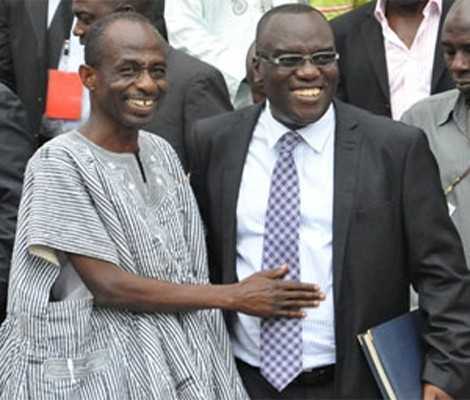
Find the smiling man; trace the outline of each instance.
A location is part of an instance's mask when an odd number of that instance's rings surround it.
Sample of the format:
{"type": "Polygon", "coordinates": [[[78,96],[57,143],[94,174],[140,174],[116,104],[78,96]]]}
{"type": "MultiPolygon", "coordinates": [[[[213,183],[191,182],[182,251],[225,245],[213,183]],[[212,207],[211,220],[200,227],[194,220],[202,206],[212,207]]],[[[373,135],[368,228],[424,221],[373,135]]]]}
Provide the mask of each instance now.
{"type": "Polygon", "coordinates": [[[290,279],[318,285],[322,293],[318,308],[305,310],[304,317],[295,321],[255,317],[239,314],[228,315],[235,355],[242,378],[252,399],[272,399],[379,398],[380,395],[355,336],[373,326],[408,311],[410,281],[421,293],[420,305],[427,316],[427,328],[423,338],[428,346],[422,377],[425,399],[447,399],[451,396],[468,398],[470,363],[470,327],[465,310],[470,301],[470,281],[458,235],[448,215],[435,161],[421,131],[334,100],[339,73],[333,33],[325,19],[317,10],[301,5],[286,5],[270,10],[260,21],[257,29],[255,75],[264,82],[267,103],[201,121],[196,124],[191,179],[207,230],[211,277],[216,282],[232,283],[260,270],[266,270],[288,263],[290,279]]]}

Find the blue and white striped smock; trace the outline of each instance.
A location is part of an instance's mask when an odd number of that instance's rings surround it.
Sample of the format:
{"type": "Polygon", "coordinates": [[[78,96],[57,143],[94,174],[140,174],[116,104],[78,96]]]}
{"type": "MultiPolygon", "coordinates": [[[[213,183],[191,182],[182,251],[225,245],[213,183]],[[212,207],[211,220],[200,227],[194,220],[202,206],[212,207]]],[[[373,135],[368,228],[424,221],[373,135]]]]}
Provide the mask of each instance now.
{"type": "Polygon", "coordinates": [[[181,283],[207,283],[208,277],[203,230],[197,208],[186,178],[173,151],[165,141],[145,132],[139,133],[140,155],[150,189],[146,208],[141,206],[126,183],[126,171],[110,162],[104,162],[78,132],[70,132],[53,140],[41,148],[30,161],[26,171],[10,277],[8,315],[0,330],[0,400],[111,399],[178,399],[199,400],[248,399],[233,362],[228,337],[220,310],[171,313],[137,313],[93,306],[92,300],[84,299],[50,302],[50,291],[60,272],[57,256],[59,252],[80,254],[113,263],[124,270],[143,276],[181,283]]]}

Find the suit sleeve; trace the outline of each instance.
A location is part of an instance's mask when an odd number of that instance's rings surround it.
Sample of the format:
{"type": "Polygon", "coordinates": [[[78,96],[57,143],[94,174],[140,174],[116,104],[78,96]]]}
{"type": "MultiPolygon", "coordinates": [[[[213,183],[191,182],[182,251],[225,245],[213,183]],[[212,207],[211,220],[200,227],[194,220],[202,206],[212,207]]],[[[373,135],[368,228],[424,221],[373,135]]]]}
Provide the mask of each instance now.
{"type": "Polygon", "coordinates": [[[428,322],[423,336],[427,349],[422,376],[423,381],[436,385],[455,398],[470,398],[470,320],[469,316],[470,292],[470,275],[466,267],[462,245],[457,232],[449,217],[445,198],[442,191],[436,162],[430,150],[425,135],[421,132],[409,150],[404,173],[403,210],[408,247],[412,281],[419,294],[420,307],[427,317],[428,322]]]}
{"type": "Polygon", "coordinates": [[[185,98],[184,115],[185,121],[184,144],[186,149],[190,149],[194,148],[193,128],[196,121],[202,119],[233,110],[233,109],[225,82],[220,72],[215,69],[211,69],[198,75],[194,81],[190,83],[185,98]]]}
{"type": "Polygon", "coordinates": [[[22,190],[23,175],[27,162],[33,151],[33,144],[31,140],[31,136],[28,131],[26,114],[20,101],[14,93],[0,83],[0,141],[2,149],[0,160],[0,322],[4,317],[6,298],[6,291],[11,257],[16,228],[17,212],[22,190]]]}

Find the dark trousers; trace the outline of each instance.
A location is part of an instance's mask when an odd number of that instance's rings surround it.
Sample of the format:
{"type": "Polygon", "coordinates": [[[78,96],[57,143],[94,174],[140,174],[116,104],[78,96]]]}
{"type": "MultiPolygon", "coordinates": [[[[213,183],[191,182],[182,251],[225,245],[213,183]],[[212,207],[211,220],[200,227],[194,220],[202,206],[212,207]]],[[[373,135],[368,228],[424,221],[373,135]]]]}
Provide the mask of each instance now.
{"type": "Polygon", "coordinates": [[[309,400],[334,399],[334,381],[333,377],[328,377],[315,383],[311,382],[307,383],[303,382],[301,378],[297,378],[285,388],[282,392],[278,392],[275,388],[270,385],[261,374],[259,369],[251,366],[238,359],[236,361],[239,372],[245,387],[249,395],[252,400],[275,400],[279,399],[298,400],[309,400]]]}

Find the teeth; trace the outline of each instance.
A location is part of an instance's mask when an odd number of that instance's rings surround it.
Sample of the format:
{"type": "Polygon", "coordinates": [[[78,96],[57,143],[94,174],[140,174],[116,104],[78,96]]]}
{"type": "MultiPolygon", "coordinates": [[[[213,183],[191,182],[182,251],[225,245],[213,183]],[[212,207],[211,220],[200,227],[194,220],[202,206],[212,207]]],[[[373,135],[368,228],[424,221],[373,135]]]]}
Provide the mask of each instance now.
{"type": "Polygon", "coordinates": [[[128,101],[131,105],[142,108],[147,108],[152,106],[154,102],[153,100],[147,100],[133,99],[129,99],[128,101]]]}
{"type": "Polygon", "coordinates": [[[321,92],[321,89],[319,88],[313,88],[311,89],[299,89],[294,91],[295,94],[304,97],[312,97],[316,98],[320,96],[321,92]]]}

